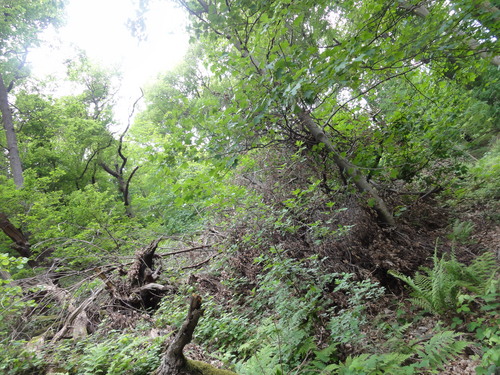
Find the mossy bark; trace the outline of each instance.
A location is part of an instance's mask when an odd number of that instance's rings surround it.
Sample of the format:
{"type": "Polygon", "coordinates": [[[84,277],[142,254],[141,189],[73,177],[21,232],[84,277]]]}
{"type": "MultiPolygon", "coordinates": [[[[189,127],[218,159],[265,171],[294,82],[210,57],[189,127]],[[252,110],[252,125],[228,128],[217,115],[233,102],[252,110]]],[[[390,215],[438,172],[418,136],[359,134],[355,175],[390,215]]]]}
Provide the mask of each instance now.
{"type": "Polygon", "coordinates": [[[191,360],[187,360],[186,365],[186,370],[190,372],[186,373],[190,375],[193,374],[200,375],[238,375],[231,371],[227,370],[219,369],[209,364],[204,362],[191,360]]]}

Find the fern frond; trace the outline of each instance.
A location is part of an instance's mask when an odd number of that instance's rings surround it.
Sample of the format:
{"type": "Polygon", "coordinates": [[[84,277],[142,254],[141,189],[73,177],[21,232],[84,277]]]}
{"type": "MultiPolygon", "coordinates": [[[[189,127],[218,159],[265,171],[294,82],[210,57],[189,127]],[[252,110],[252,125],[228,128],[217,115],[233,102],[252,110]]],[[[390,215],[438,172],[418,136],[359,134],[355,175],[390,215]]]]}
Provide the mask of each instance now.
{"type": "Polygon", "coordinates": [[[330,371],[335,370],[335,373],[339,375],[356,374],[408,374],[413,372],[403,370],[406,369],[411,370],[411,368],[403,366],[403,364],[407,359],[411,357],[411,354],[404,354],[396,352],[389,352],[391,353],[375,354],[361,354],[355,357],[349,356],[344,363],[338,364],[334,364],[327,366],[325,370],[330,371]]]}
{"type": "Polygon", "coordinates": [[[447,271],[446,266],[447,262],[444,255],[439,259],[436,254],[434,257],[434,267],[429,275],[429,276],[432,281],[431,301],[435,311],[441,313],[447,310],[455,299],[455,297],[458,291],[458,286],[455,279],[447,271]]]}
{"type": "Polygon", "coordinates": [[[400,337],[411,327],[413,323],[409,322],[406,323],[400,326],[395,329],[394,334],[395,335],[398,337],[400,337]]]}
{"type": "Polygon", "coordinates": [[[466,267],[465,272],[464,272],[467,277],[468,281],[470,280],[478,290],[476,293],[483,294],[488,287],[490,283],[498,272],[497,260],[494,254],[490,252],[486,252],[474,259],[470,266],[466,267]]]}
{"type": "Polygon", "coordinates": [[[421,297],[413,297],[415,298],[410,298],[409,301],[414,305],[424,310],[434,314],[439,314],[439,311],[436,311],[431,303],[428,299],[421,297]]]}
{"type": "Polygon", "coordinates": [[[379,354],[377,359],[378,363],[377,369],[381,371],[385,374],[390,374],[394,370],[396,370],[400,368],[404,362],[412,356],[412,354],[406,354],[394,352],[389,353],[385,353],[380,355],[379,354]]]}
{"type": "MultiPolygon", "coordinates": [[[[420,365],[428,366],[433,369],[440,368],[461,353],[469,344],[467,341],[456,340],[461,334],[451,331],[444,331],[436,334],[427,342],[419,347],[416,351],[420,359],[420,365]]],[[[416,367],[420,367],[417,363],[416,367]]]]}
{"type": "Polygon", "coordinates": [[[434,314],[443,314],[448,311],[452,310],[457,306],[461,290],[465,289],[480,296],[485,294],[498,272],[498,268],[495,257],[492,253],[488,252],[475,259],[470,266],[466,266],[458,261],[453,253],[448,260],[445,254],[439,258],[436,251],[433,257],[434,264],[432,269],[422,267],[421,272],[417,272],[413,278],[401,274],[395,271],[389,271],[389,274],[405,282],[411,289],[412,302],[418,306],[434,314]]]}
{"type": "Polygon", "coordinates": [[[432,278],[418,272],[415,275],[413,280],[415,285],[414,292],[418,294],[423,294],[427,296],[427,297],[431,297],[431,293],[434,287],[432,278]]]}
{"type": "Polygon", "coordinates": [[[401,280],[407,284],[413,289],[416,289],[414,284],[413,279],[405,275],[393,270],[389,270],[388,273],[388,274],[401,280]]]}

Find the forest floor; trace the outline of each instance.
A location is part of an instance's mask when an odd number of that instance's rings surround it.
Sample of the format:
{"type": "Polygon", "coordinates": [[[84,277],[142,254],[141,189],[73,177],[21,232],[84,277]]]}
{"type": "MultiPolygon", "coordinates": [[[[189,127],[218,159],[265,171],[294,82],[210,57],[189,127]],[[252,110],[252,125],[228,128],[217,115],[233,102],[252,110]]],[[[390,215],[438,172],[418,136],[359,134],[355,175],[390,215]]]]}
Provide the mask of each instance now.
{"type": "MultiPolygon", "coordinates": [[[[485,252],[494,252],[498,260],[500,245],[500,229],[496,204],[446,205],[436,197],[415,200],[411,208],[400,215],[397,228],[385,228],[377,223],[372,211],[361,208],[355,200],[343,202],[347,209],[336,211],[332,226],[342,223],[348,229],[339,236],[326,236],[319,242],[306,231],[281,232],[276,230],[260,230],[261,236],[246,242],[242,240],[256,230],[251,221],[239,218],[227,229],[212,227],[190,241],[178,241],[175,246],[187,248],[164,253],[160,244],[165,239],[159,238],[137,251],[132,261],[120,265],[104,266],[89,271],[85,280],[102,285],[99,294],[92,293],[70,299],[70,292],[55,297],[46,290],[34,294],[41,309],[31,316],[57,316],[51,328],[30,345],[45,358],[41,361],[47,370],[36,374],[53,373],[62,366],[72,374],[83,373],[76,368],[87,362],[88,374],[120,361],[119,343],[127,339],[145,346],[145,340],[162,340],[161,348],[166,347],[185,315],[185,299],[193,292],[207,300],[206,309],[196,340],[185,347],[184,353],[188,358],[208,363],[217,368],[234,368],[255,355],[262,339],[260,331],[266,329],[265,320],[270,316],[274,325],[297,324],[294,329],[302,330],[300,320],[312,322],[304,333],[304,340],[312,339],[316,349],[306,349],[304,366],[310,361],[315,350],[326,349],[333,344],[326,316],[334,312],[361,322],[345,322],[338,326],[353,337],[352,343],[347,339],[336,347],[336,361],[344,362],[366,353],[383,355],[392,351],[412,350],[430,341],[444,331],[452,329],[457,333],[457,339],[471,343],[441,367],[438,373],[445,375],[462,375],[475,374],[484,348],[466,328],[467,318],[458,324],[452,316],[441,316],[423,311],[411,301],[409,290],[401,280],[391,275],[391,270],[412,277],[423,267],[433,268],[433,255],[453,257],[465,266],[485,252]],[[74,304],[74,312],[83,311],[87,322],[94,328],[84,340],[66,341],[69,331],[77,325],[54,305],[54,298],[62,298],[74,304]],[[338,290],[336,282],[345,273],[353,274],[353,282],[366,282],[384,287],[384,293],[374,299],[370,294],[353,307],[350,291],[338,290]],[[56,357],[68,349],[67,344],[74,352],[67,363],[56,357]],[[94,364],[93,350],[100,355],[101,368],[94,364]],[[266,262],[262,255],[273,251],[274,260],[266,262]],[[307,300],[303,295],[312,291],[318,297],[307,300]],[[318,309],[306,310],[309,303],[318,303],[318,309]],[[321,259],[319,267],[310,259],[321,259]],[[47,333],[57,326],[56,335],[47,333]],[[56,343],[54,336],[60,336],[64,339],[56,343]],[[115,343],[108,335],[118,335],[115,343]],[[284,293],[289,286],[291,295],[284,293]],[[246,354],[239,353],[246,347],[246,354]],[[313,291],[318,286],[323,290],[313,291]]],[[[317,373],[298,367],[285,373],[292,375],[317,373]]],[[[130,362],[139,361],[133,354],[128,354],[130,362]]],[[[324,215],[315,211],[307,215],[324,215]]],[[[110,370],[104,374],[120,374],[110,370]]],[[[254,374],[247,369],[243,375],[254,374]]],[[[55,291],[65,291],[54,286],[55,291]]]]}
{"type": "MultiPolygon", "coordinates": [[[[500,259],[500,229],[495,206],[482,204],[445,206],[433,197],[429,199],[415,202],[409,214],[400,217],[397,229],[384,229],[374,223],[370,214],[353,206],[338,219],[353,228],[339,240],[334,240],[313,247],[322,256],[327,257],[327,272],[353,272],[361,278],[365,277],[379,282],[386,288],[386,295],[376,303],[370,303],[369,312],[371,319],[397,325],[400,317],[413,322],[412,327],[405,332],[405,342],[425,340],[437,333],[443,324],[441,317],[420,312],[408,301],[409,291],[400,280],[388,275],[390,269],[412,275],[423,266],[432,268],[432,259],[435,252],[440,256],[444,254],[453,255],[460,262],[467,265],[479,255],[486,251],[494,252],[500,259]]],[[[227,290],[224,277],[229,278],[229,274],[222,273],[217,276],[209,274],[201,274],[191,278],[200,294],[212,295],[220,303],[228,302],[228,297],[242,291],[227,290]]],[[[245,276],[249,283],[239,287],[250,290],[257,282],[258,276],[262,271],[254,260],[259,251],[254,248],[255,254],[251,248],[249,252],[238,252],[228,259],[233,268],[245,276]]],[[[482,362],[476,357],[482,355],[472,347],[468,347],[465,351],[447,364],[439,373],[444,375],[463,374],[476,374],[476,367],[482,362]]],[[[280,238],[280,245],[293,250],[296,257],[305,257],[311,254],[310,243],[306,240],[300,241],[292,235],[287,238],[280,238]]],[[[367,325],[363,333],[372,347],[384,346],[384,341],[388,338],[379,332],[377,326],[367,325]]],[[[193,358],[209,362],[216,366],[222,366],[222,362],[205,354],[198,345],[192,344],[188,352],[193,358]]],[[[342,348],[344,356],[360,354],[359,347],[344,345],[342,348]]],[[[342,296],[332,294],[328,295],[337,304],[342,305],[342,296]]],[[[228,237],[234,237],[243,233],[228,233],[228,237]]]]}

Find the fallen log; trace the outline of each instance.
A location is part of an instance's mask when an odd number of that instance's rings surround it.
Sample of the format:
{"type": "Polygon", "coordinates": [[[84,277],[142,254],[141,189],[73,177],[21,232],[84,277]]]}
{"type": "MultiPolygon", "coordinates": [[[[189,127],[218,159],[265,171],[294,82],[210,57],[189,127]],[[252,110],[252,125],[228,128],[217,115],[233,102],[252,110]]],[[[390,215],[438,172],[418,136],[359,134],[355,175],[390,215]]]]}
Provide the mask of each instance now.
{"type": "Polygon", "coordinates": [[[74,339],[79,339],[88,336],[87,324],[89,321],[87,314],[87,308],[94,302],[97,297],[103,290],[103,288],[99,288],[93,291],[91,295],[82,303],[80,305],[76,306],[74,301],[68,293],[62,289],[56,287],[50,291],[61,302],[66,302],[69,314],[63,326],[53,337],[51,341],[55,342],[66,336],[69,330],[70,336],[74,339]],[[65,298],[68,301],[64,301],[65,298]]]}

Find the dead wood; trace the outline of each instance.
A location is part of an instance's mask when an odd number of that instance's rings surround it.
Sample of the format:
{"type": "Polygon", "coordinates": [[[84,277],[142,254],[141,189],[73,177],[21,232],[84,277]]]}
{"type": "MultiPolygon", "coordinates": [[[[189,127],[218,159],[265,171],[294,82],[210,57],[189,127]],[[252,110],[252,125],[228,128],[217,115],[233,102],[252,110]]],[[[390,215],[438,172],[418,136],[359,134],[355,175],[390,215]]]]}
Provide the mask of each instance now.
{"type": "Polygon", "coordinates": [[[182,267],[183,270],[190,269],[198,268],[207,263],[216,257],[217,257],[218,254],[216,254],[196,264],[188,266],[182,267]]]}
{"type": "Polygon", "coordinates": [[[185,253],[212,248],[213,245],[202,245],[198,246],[192,247],[191,248],[174,251],[166,253],[162,253],[158,254],[157,255],[162,257],[167,256],[175,255],[185,253]]]}
{"type": "MultiPolygon", "coordinates": [[[[99,278],[102,282],[102,286],[93,289],[85,299],[75,297],[71,289],[61,287],[64,283],[59,283],[59,279],[65,277],[65,273],[60,272],[59,266],[64,265],[63,261],[55,259],[50,269],[43,276],[15,281],[26,291],[27,297],[47,302],[36,307],[31,313],[45,314],[52,308],[56,310],[56,315],[51,315],[50,326],[42,327],[43,337],[53,342],[67,338],[78,339],[91,334],[101,321],[102,313],[109,317],[109,322],[106,327],[110,329],[118,329],[133,326],[138,320],[151,319],[151,313],[156,310],[163,296],[176,292],[176,286],[159,281],[162,270],[161,263],[162,257],[156,254],[159,245],[163,238],[158,238],[137,251],[132,260],[122,264],[117,263],[95,267],[70,275],[79,278],[84,276],[83,282],[89,282],[99,278]]],[[[211,245],[204,245],[178,251],[179,254],[191,251],[209,248],[211,245]]],[[[198,267],[210,260],[209,258],[193,266],[198,267]]],[[[0,277],[8,278],[8,275],[1,274],[0,277]]]]}
{"type": "MultiPolygon", "coordinates": [[[[32,255],[31,246],[26,235],[22,231],[21,229],[14,226],[10,221],[6,214],[0,211],[0,230],[14,242],[15,243],[10,246],[22,256],[28,258],[32,255]]],[[[34,261],[29,261],[32,263],[34,261]]]]}
{"type": "Polygon", "coordinates": [[[56,334],[52,337],[52,342],[56,342],[62,338],[71,337],[74,339],[79,339],[88,335],[87,327],[89,320],[87,313],[88,308],[91,306],[97,297],[104,289],[102,287],[93,291],[90,296],[81,303],[77,303],[69,291],[54,284],[49,278],[42,284],[37,284],[44,290],[47,295],[67,310],[68,314],[62,326],[56,334]]]}
{"type": "Polygon", "coordinates": [[[176,291],[174,287],[170,285],[163,285],[156,282],[159,278],[161,270],[161,266],[156,266],[154,260],[159,257],[154,255],[159,243],[163,238],[158,238],[143,248],[137,251],[126,275],[125,280],[113,276],[109,273],[117,268],[109,269],[98,269],[98,276],[104,283],[113,301],[112,305],[119,309],[148,310],[153,310],[157,308],[162,297],[167,293],[176,291]]]}
{"type": "Polygon", "coordinates": [[[182,326],[167,349],[163,357],[159,368],[154,373],[154,375],[190,375],[195,373],[189,370],[187,366],[187,361],[183,353],[184,347],[191,342],[194,330],[203,312],[201,308],[201,297],[198,295],[191,295],[190,304],[187,316],[182,326]]]}
{"type": "Polygon", "coordinates": [[[125,290],[125,294],[129,295],[128,299],[122,299],[122,302],[129,304],[136,308],[146,309],[155,309],[158,305],[162,297],[165,293],[173,290],[174,288],[170,286],[166,286],[156,283],[160,275],[161,270],[160,266],[156,267],[154,261],[156,256],[155,253],[162,238],[160,237],[149,244],[140,250],[135,255],[135,259],[127,275],[127,284],[125,290]]]}
{"type": "Polygon", "coordinates": [[[158,247],[159,242],[164,239],[160,237],[149,244],[140,250],[135,254],[135,259],[127,275],[128,280],[131,286],[141,286],[151,282],[155,282],[158,275],[158,272],[155,272],[154,262],[155,252],[158,247]]]}
{"type": "Polygon", "coordinates": [[[119,300],[124,299],[125,297],[119,290],[117,286],[106,273],[106,271],[100,268],[97,268],[98,272],[97,277],[101,279],[105,285],[105,287],[108,291],[110,294],[112,298],[119,300]]]}
{"type": "MultiPolygon", "coordinates": [[[[52,342],[55,342],[67,335],[68,331],[70,332],[70,336],[74,339],[79,339],[88,335],[87,325],[89,321],[87,310],[103,290],[103,288],[98,288],[92,292],[92,294],[83,302],[80,305],[76,306],[73,299],[70,298],[68,302],[68,310],[69,314],[62,328],[56,333],[52,339],[52,342]]],[[[57,290],[56,293],[60,293],[57,290]]]]}
{"type": "Polygon", "coordinates": [[[132,292],[135,293],[139,293],[151,291],[163,291],[161,292],[173,291],[174,287],[169,285],[163,285],[155,283],[150,283],[141,287],[133,289],[132,292]]]}

